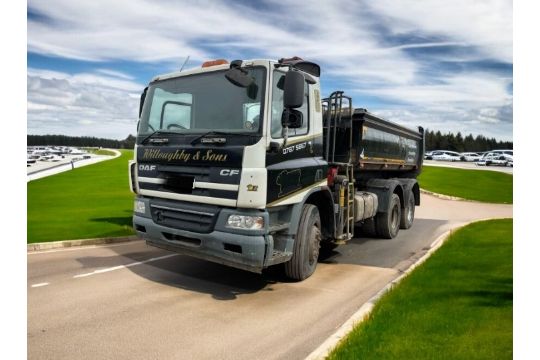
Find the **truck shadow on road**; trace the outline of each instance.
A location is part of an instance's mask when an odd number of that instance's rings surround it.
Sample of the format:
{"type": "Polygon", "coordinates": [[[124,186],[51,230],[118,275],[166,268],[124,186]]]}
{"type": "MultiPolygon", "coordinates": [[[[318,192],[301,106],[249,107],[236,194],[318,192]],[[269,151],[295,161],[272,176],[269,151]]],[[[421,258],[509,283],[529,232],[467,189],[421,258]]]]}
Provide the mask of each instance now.
{"type": "MultiPolygon", "coordinates": [[[[130,252],[121,247],[110,247],[118,254],[108,257],[83,257],[76,259],[86,268],[112,267],[169,255],[173,256],[126,268],[122,271],[130,271],[150,281],[190,291],[208,294],[217,300],[236,300],[240,295],[253,294],[262,291],[273,291],[276,284],[293,282],[284,277],[282,264],[264,270],[262,274],[253,273],[210,262],[149,247],[130,252]]],[[[318,262],[333,265],[348,264],[391,268],[429,246],[434,239],[437,229],[447,221],[428,219],[417,219],[412,230],[401,231],[396,239],[355,238],[334,250],[329,251],[321,250],[318,262]]]]}
{"type": "MultiPolygon", "coordinates": [[[[190,291],[208,294],[217,300],[235,300],[239,295],[252,294],[261,291],[273,291],[272,285],[287,279],[280,277],[279,272],[274,268],[266,270],[261,274],[257,274],[178,254],[178,255],[130,267],[126,269],[150,281],[190,291]]],[[[152,249],[148,252],[124,252],[110,258],[114,259],[82,258],[77,259],[84,265],[85,263],[90,266],[113,266],[118,265],[118,256],[130,259],[124,263],[143,261],[148,258],[174,254],[175,253],[152,249]]]]}

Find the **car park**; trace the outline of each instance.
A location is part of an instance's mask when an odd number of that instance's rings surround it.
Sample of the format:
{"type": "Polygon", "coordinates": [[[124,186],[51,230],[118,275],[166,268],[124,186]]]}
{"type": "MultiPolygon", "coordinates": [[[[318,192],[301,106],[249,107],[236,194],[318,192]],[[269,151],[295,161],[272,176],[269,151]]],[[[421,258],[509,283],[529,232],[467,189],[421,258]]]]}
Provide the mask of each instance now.
{"type": "Polygon", "coordinates": [[[500,152],[489,152],[484,154],[480,160],[476,162],[477,165],[482,166],[498,165],[501,166],[513,166],[513,156],[511,155],[500,152]]]}
{"type": "Polygon", "coordinates": [[[453,151],[443,150],[436,150],[438,151],[433,151],[431,155],[431,159],[428,158],[428,160],[449,161],[460,161],[462,156],[458,153],[453,151]]]}
{"type": "Polygon", "coordinates": [[[493,150],[492,153],[498,154],[503,155],[507,163],[507,166],[513,166],[513,150],[493,150]]]}
{"type": "Polygon", "coordinates": [[[513,156],[513,150],[503,149],[499,149],[490,151],[492,153],[506,155],[514,157],[513,156]]]}
{"type": "Polygon", "coordinates": [[[460,158],[462,161],[473,162],[479,161],[481,158],[483,156],[475,152],[465,152],[460,154],[460,158]]]}

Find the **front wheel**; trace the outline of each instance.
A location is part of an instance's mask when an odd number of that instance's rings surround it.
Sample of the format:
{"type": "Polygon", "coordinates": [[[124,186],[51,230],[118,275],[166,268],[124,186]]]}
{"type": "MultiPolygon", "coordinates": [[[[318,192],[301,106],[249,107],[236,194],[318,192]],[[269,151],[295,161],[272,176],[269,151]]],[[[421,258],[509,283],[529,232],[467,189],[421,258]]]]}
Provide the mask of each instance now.
{"type": "Polygon", "coordinates": [[[321,224],[319,212],[317,207],[311,204],[305,204],[303,208],[297,234],[294,245],[293,256],[288,262],[284,264],[285,274],[288,277],[295,280],[303,280],[312,275],[316,268],[319,254],[321,235],[321,224]]]}
{"type": "Polygon", "coordinates": [[[401,212],[400,197],[396,194],[392,194],[387,212],[383,213],[378,213],[376,217],[376,222],[377,232],[380,237],[388,239],[391,239],[397,236],[400,226],[401,212]]]}

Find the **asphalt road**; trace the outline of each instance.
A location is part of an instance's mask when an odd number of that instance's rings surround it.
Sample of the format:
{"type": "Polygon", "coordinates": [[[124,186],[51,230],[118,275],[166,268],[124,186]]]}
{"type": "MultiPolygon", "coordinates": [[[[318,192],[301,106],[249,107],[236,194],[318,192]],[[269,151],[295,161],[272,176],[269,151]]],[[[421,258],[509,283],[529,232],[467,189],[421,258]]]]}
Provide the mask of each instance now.
{"type": "Polygon", "coordinates": [[[496,217],[512,217],[512,206],[443,200],[423,194],[421,207],[417,207],[415,225],[392,240],[357,238],[329,253],[322,254],[315,274],[307,280],[297,283],[285,281],[278,269],[269,269],[262,276],[148,247],[141,241],[106,246],[66,249],[28,254],[28,340],[28,359],[294,359],[303,359],[316,348],[343,323],[365,302],[425,252],[432,242],[447,230],[472,220],[496,217]]]}

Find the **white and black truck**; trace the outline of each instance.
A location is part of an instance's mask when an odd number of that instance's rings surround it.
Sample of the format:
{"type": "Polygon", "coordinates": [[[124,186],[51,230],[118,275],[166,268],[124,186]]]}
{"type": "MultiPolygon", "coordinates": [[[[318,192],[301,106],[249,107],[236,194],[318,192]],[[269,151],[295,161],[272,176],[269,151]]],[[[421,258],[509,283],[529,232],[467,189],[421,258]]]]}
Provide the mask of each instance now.
{"type": "Polygon", "coordinates": [[[136,233],[150,245],[199,258],[254,272],[283,262],[286,276],[301,281],[314,273],[321,247],[333,248],[353,238],[355,229],[377,237],[394,238],[400,229],[409,229],[413,224],[415,209],[420,203],[420,191],[416,178],[422,167],[425,134],[421,127],[413,130],[382,119],[363,109],[354,109],[351,98],[338,91],[323,99],[320,95],[320,68],[317,64],[295,58],[276,60],[217,60],[204,63],[202,67],[155,77],[141,95],[138,129],[133,161],[129,165],[130,187],[135,194],[133,224],[136,233]]]}

